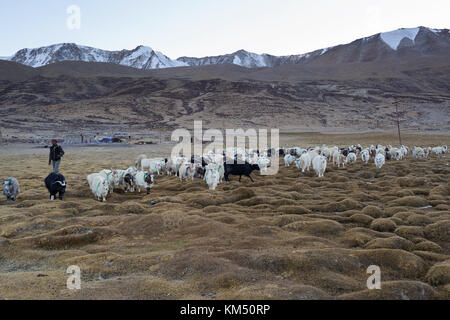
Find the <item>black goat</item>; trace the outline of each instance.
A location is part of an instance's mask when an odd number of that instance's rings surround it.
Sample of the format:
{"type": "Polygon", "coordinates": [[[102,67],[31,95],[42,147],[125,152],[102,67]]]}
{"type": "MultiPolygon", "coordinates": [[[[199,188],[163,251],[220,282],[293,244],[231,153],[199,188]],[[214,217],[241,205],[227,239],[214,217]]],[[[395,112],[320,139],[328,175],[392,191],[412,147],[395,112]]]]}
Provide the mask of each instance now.
{"type": "Polygon", "coordinates": [[[254,170],[260,170],[259,166],[256,164],[252,165],[246,162],[247,163],[239,164],[230,164],[224,163],[224,177],[227,182],[229,182],[230,181],[228,176],[231,175],[239,175],[239,182],[241,182],[241,178],[243,175],[249,177],[252,182],[254,182],[254,181],[250,175],[254,170]]]}
{"type": "Polygon", "coordinates": [[[391,155],[390,151],[386,151],[385,154],[385,160],[391,160],[392,158],[392,153],[391,155]]]}
{"type": "Polygon", "coordinates": [[[206,171],[205,167],[196,167],[194,175],[194,177],[203,179],[206,173],[206,171]]]}
{"type": "Polygon", "coordinates": [[[349,152],[348,148],[341,148],[340,151],[341,149],[341,154],[343,154],[346,158],[350,152],[349,152]]]}
{"type": "Polygon", "coordinates": [[[62,175],[63,174],[51,172],[44,181],[47,188],[50,194],[50,200],[54,200],[56,196],[56,194],[59,194],[59,199],[63,201],[63,197],[66,190],[66,182],[64,176],[62,175]]]}

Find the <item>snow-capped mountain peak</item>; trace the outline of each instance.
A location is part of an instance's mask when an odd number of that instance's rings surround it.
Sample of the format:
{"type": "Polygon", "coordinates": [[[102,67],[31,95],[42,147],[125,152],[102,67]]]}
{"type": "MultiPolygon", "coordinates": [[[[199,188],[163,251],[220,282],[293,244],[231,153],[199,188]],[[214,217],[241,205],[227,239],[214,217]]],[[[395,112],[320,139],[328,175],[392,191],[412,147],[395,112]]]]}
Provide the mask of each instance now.
{"type": "Polygon", "coordinates": [[[143,69],[152,69],[185,66],[185,64],[169,58],[163,54],[145,46],[139,46],[132,50],[112,51],[108,51],[86,46],[83,46],[72,43],[64,43],[33,49],[24,49],[20,50],[8,60],[34,67],[40,67],[52,63],[64,61],[104,62],[107,63],[113,63],[143,69]]]}
{"type": "Polygon", "coordinates": [[[273,65],[269,62],[271,56],[266,54],[259,54],[253,53],[242,49],[230,54],[229,54],[199,58],[189,57],[181,57],[176,60],[187,64],[190,66],[198,66],[216,64],[233,64],[248,68],[268,67],[273,65]]]}

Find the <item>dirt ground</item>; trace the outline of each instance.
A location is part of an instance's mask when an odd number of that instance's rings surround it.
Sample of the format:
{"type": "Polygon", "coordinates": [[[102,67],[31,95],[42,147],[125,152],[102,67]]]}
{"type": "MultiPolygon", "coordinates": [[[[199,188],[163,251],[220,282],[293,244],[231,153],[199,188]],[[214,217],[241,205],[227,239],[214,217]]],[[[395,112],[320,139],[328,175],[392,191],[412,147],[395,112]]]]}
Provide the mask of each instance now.
{"type": "MultiPolygon", "coordinates": [[[[144,153],[150,156],[168,155],[171,145],[68,147],[60,169],[69,184],[64,201],[51,201],[42,181],[51,170],[47,164],[48,150],[27,145],[2,145],[0,155],[0,178],[14,176],[19,180],[21,192],[16,203],[6,205],[4,196],[0,201],[0,299],[450,299],[450,154],[442,158],[414,159],[410,156],[400,161],[388,161],[382,169],[376,169],[372,161],[366,165],[358,162],[339,169],[329,163],[324,178],[318,178],[311,172],[303,174],[293,166],[286,168],[280,164],[280,172],[274,176],[253,175],[254,183],[244,177],[240,184],[237,177],[231,177],[232,183],[220,183],[216,191],[210,191],[203,180],[183,182],[172,176],[158,176],[150,195],[115,192],[105,204],[95,200],[86,181],[86,175],[108,168],[124,169],[132,165],[137,155],[144,153]],[[81,268],[81,290],[68,290],[66,268],[75,264],[81,268]],[[381,267],[381,290],[368,290],[366,284],[370,264],[381,267]]],[[[322,144],[332,145],[396,143],[396,135],[390,132],[340,135],[310,133],[282,134],[281,145],[302,146],[322,144]]],[[[405,145],[450,145],[450,136],[409,134],[403,136],[405,145]]]]}

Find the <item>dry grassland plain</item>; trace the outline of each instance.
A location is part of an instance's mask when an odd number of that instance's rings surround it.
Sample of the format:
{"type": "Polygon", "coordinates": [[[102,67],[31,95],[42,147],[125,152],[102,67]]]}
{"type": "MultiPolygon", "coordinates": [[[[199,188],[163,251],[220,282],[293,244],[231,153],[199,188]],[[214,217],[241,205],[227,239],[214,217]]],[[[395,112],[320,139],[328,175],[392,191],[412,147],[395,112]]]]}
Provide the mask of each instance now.
{"type": "MultiPolygon", "coordinates": [[[[210,191],[202,179],[181,182],[173,176],[157,176],[150,195],[115,191],[104,204],[95,200],[85,179],[88,174],[111,168],[124,169],[134,164],[135,157],[142,153],[152,156],[169,156],[171,145],[65,147],[66,154],[60,168],[69,183],[64,201],[50,201],[43,182],[50,169],[48,165],[48,150],[27,145],[2,145],[0,156],[0,178],[15,176],[19,181],[22,192],[15,203],[7,205],[4,196],[0,201],[0,299],[450,299],[450,156],[415,159],[410,156],[400,161],[387,161],[383,169],[377,170],[372,161],[368,165],[358,162],[339,169],[329,163],[324,178],[318,178],[311,172],[303,174],[293,166],[285,168],[280,159],[280,172],[272,177],[253,173],[254,183],[244,177],[240,184],[237,177],[231,177],[231,183],[221,183],[215,191],[210,191]],[[381,267],[382,290],[368,290],[366,284],[370,264],[381,267]],[[81,269],[81,290],[68,290],[66,268],[77,264],[81,269]]],[[[294,133],[281,135],[281,144],[290,146],[369,144],[396,144],[395,133],[338,134],[294,133]]],[[[408,134],[403,136],[405,145],[450,145],[450,136],[408,134]]]]}

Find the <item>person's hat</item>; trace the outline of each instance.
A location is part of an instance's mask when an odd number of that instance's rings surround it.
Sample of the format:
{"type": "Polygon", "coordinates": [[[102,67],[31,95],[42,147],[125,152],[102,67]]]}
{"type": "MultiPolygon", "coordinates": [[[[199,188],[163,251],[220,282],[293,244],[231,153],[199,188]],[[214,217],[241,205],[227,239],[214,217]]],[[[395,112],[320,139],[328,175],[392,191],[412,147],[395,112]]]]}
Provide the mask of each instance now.
{"type": "Polygon", "coordinates": [[[53,143],[57,143],[57,140],[56,139],[52,139],[51,142],[53,143]]]}

